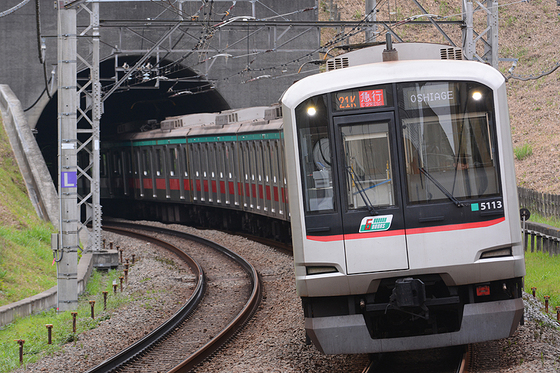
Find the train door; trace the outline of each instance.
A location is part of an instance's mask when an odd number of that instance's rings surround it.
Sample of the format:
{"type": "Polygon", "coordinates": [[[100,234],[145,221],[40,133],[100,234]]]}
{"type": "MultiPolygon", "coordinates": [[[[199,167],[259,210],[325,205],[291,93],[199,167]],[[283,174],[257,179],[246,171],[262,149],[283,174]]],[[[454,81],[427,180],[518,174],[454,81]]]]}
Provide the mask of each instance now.
{"type": "Polygon", "coordinates": [[[192,201],[192,198],[190,194],[192,189],[191,184],[189,177],[188,149],[186,144],[184,145],[180,145],[181,162],[180,195],[181,200],[187,199],[188,201],[192,201]]]}
{"type": "Polygon", "coordinates": [[[208,201],[216,204],[219,199],[218,194],[218,175],[217,160],[218,154],[217,147],[218,143],[212,142],[208,144],[208,177],[209,181],[208,190],[208,201]]]}
{"type": "Polygon", "coordinates": [[[229,165],[227,161],[226,156],[227,147],[225,142],[217,143],[218,159],[217,163],[219,180],[218,193],[219,198],[217,202],[230,208],[230,203],[228,195],[228,177],[229,165]]]}
{"type": "Polygon", "coordinates": [[[256,192],[257,210],[262,213],[267,213],[267,208],[265,194],[265,179],[264,156],[264,148],[262,140],[258,140],[254,142],[256,173],[256,192]]]}
{"type": "Polygon", "coordinates": [[[272,215],[272,210],[274,209],[272,205],[271,190],[271,149],[270,144],[271,140],[263,140],[262,146],[263,154],[263,172],[264,190],[263,194],[264,198],[264,210],[268,215],[272,215]]]}
{"type": "Polygon", "coordinates": [[[140,198],[144,198],[144,184],[143,186],[144,166],[145,168],[143,153],[141,149],[137,148],[134,153],[135,153],[135,159],[137,167],[135,169],[135,190],[136,194],[135,197],[140,198]]]}
{"type": "Polygon", "coordinates": [[[181,179],[181,175],[179,163],[179,145],[172,145],[167,148],[168,166],[167,164],[168,172],[167,171],[168,179],[168,198],[175,200],[177,200],[181,194],[180,189],[181,179]]]}
{"type": "Polygon", "coordinates": [[[130,193],[131,184],[133,181],[131,152],[128,148],[122,152],[123,156],[124,166],[124,181],[123,179],[124,185],[123,194],[127,197],[130,193]]]}
{"type": "Polygon", "coordinates": [[[193,200],[199,203],[204,200],[203,190],[202,186],[203,182],[202,167],[203,169],[202,163],[203,159],[202,152],[203,151],[201,143],[196,143],[191,146],[192,151],[191,164],[193,170],[191,175],[193,186],[193,200]]]}
{"type": "Polygon", "coordinates": [[[227,142],[225,145],[225,155],[227,167],[227,178],[226,205],[234,206],[235,208],[239,208],[240,204],[240,197],[242,190],[240,186],[240,178],[242,174],[242,168],[237,158],[236,143],[232,142],[227,142]]]}
{"type": "Polygon", "coordinates": [[[280,170],[278,157],[279,149],[279,145],[278,147],[279,140],[270,140],[269,144],[271,175],[270,174],[271,196],[271,211],[272,215],[282,217],[282,208],[280,207],[279,192],[280,170]]]}
{"type": "Polygon", "coordinates": [[[338,151],[338,167],[340,178],[342,226],[344,240],[347,270],[349,274],[382,271],[408,269],[408,255],[406,242],[403,206],[401,199],[396,147],[395,118],[392,112],[335,117],[336,138],[338,151]]]}
{"type": "Polygon", "coordinates": [[[145,197],[151,192],[153,197],[156,197],[154,187],[155,182],[154,181],[154,177],[152,172],[153,168],[151,156],[151,148],[143,148],[142,151],[142,173],[141,178],[142,188],[145,197]]]}
{"type": "Polygon", "coordinates": [[[166,199],[167,191],[167,187],[165,167],[165,153],[163,147],[158,147],[154,149],[152,156],[156,159],[153,159],[155,173],[154,171],[154,198],[166,199]]]}

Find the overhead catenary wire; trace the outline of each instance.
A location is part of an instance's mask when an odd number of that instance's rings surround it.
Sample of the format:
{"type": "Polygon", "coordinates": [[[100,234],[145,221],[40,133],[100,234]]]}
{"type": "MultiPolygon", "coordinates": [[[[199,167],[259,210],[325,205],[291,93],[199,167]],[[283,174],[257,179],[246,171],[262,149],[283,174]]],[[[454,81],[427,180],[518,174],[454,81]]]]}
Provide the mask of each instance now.
{"type": "Polygon", "coordinates": [[[4,11],[0,12],[0,18],[11,14],[18,10],[27,4],[30,0],[23,0],[22,2],[16,5],[11,8],[4,11]]]}
{"type": "MultiPolygon", "coordinates": [[[[319,48],[298,58],[292,60],[278,65],[265,68],[253,69],[249,70],[245,69],[222,79],[223,80],[227,80],[235,76],[245,74],[247,71],[263,73],[262,72],[278,70],[285,67],[296,63],[300,63],[305,59],[311,56],[315,53],[320,52],[326,48],[339,43],[363,31],[361,27],[371,13],[381,6],[384,0],[378,2],[375,8],[362,19],[358,25],[346,32],[341,32],[335,35],[334,37],[319,48]]],[[[394,28],[412,22],[419,18],[425,17],[438,20],[443,20],[459,16],[464,16],[465,12],[445,16],[427,13],[408,17],[400,21],[395,22],[394,28]]],[[[552,68],[537,76],[531,76],[525,77],[513,75],[511,77],[512,79],[527,80],[537,79],[553,72],[558,68],[557,64],[552,68]]],[[[528,0],[520,0],[498,5],[500,7],[505,7],[514,5],[525,2],[528,3],[528,0]]],[[[392,29],[388,30],[386,29],[384,33],[379,33],[378,36],[382,36],[388,32],[390,32],[396,36],[397,36],[392,29]]],[[[477,12],[484,11],[484,8],[479,8],[474,11],[477,12]]],[[[255,55],[255,60],[258,55],[264,53],[262,52],[255,55]]]]}
{"type": "MultiPolygon", "coordinates": [[[[160,62],[153,67],[158,69],[156,77],[163,78],[171,74],[188,69],[195,71],[196,67],[208,61],[208,57],[203,58],[193,64],[182,65],[185,60],[196,53],[207,53],[206,47],[217,31],[216,28],[234,17],[240,17],[234,15],[232,11],[236,4],[235,0],[224,10],[217,10],[215,0],[204,0],[196,13],[188,16],[184,10],[178,8],[174,2],[169,0],[156,2],[170,11],[184,17],[188,17],[192,20],[197,20],[202,29],[196,44],[192,49],[173,61],[168,62],[164,65],[160,62]],[[210,22],[212,13],[221,17],[220,23],[210,22]],[[205,17],[200,17],[202,12],[205,17]]],[[[252,51],[241,56],[229,55],[228,58],[234,59],[252,57],[243,69],[233,74],[215,81],[226,81],[238,76],[246,76],[252,74],[266,75],[277,78],[291,74],[287,69],[297,64],[298,71],[304,73],[310,70],[304,70],[299,67],[315,59],[314,54],[322,53],[336,45],[364,31],[363,27],[367,24],[367,20],[371,13],[380,8],[388,0],[380,0],[371,11],[362,18],[358,25],[347,31],[345,30],[336,34],[333,38],[314,50],[291,60],[272,66],[258,68],[252,67],[260,56],[272,52],[276,52],[276,49],[257,51],[252,51]]],[[[444,16],[436,14],[426,13],[407,17],[391,26],[395,28],[423,17],[438,20],[447,19],[451,17],[463,15],[464,13],[444,16]]],[[[271,17],[260,19],[265,20],[280,18],[288,19],[289,16],[317,9],[316,7],[300,9],[287,13],[281,14],[277,12],[271,17]]],[[[376,36],[381,36],[388,32],[395,34],[395,31],[385,24],[386,29],[376,34],[376,36]]],[[[501,4],[500,7],[526,2],[526,0],[521,0],[505,4],[501,4]]],[[[241,79],[245,82],[258,80],[251,77],[241,79]]],[[[257,0],[255,2],[269,9],[261,1],[257,0]]],[[[213,48],[218,55],[224,51],[213,48]]],[[[516,80],[516,75],[511,77],[516,80]]],[[[185,35],[184,30],[181,39],[185,35]]],[[[108,86],[103,88],[106,90],[108,86]]]]}
{"type": "Polygon", "coordinates": [[[544,71],[537,75],[529,75],[525,76],[515,75],[513,73],[513,68],[509,70],[508,75],[504,75],[506,81],[513,79],[517,80],[524,81],[536,80],[548,75],[552,74],[554,72],[559,68],[560,68],[560,62],[558,62],[550,68],[544,71]]]}
{"type": "MultiPolygon", "coordinates": [[[[46,51],[46,47],[42,39],[41,23],[40,18],[40,0],[35,0],[36,20],[36,32],[38,52],[38,56],[39,60],[43,67],[43,74],[45,87],[44,92],[46,92],[49,99],[53,99],[48,87],[49,81],[47,76],[46,51]]],[[[41,94],[39,98],[43,95],[41,94]]]]}

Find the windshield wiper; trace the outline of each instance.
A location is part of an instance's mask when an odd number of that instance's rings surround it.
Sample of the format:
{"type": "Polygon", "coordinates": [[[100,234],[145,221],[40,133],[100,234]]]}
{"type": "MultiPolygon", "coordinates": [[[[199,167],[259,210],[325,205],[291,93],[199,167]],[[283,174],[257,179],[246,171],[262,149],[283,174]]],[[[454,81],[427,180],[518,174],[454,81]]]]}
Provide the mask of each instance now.
{"type": "Polygon", "coordinates": [[[446,188],[442,185],[427,171],[422,167],[419,167],[419,169],[429,180],[433,182],[436,187],[441,191],[458,207],[464,207],[465,205],[454,197],[446,188]]]}
{"type": "Polygon", "coordinates": [[[351,179],[356,185],[358,191],[363,200],[364,203],[368,209],[369,213],[372,215],[378,215],[377,211],[376,211],[368,197],[367,194],[361,184],[354,170],[349,166],[346,167],[346,168],[349,175],[350,175],[351,179]]]}

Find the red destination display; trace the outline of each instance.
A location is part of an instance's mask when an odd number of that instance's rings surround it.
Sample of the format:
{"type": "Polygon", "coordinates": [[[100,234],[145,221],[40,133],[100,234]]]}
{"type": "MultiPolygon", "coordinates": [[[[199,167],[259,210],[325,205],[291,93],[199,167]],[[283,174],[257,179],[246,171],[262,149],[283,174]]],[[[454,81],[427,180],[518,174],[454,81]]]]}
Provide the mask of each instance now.
{"type": "Polygon", "coordinates": [[[367,90],[361,91],[355,90],[335,93],[336,105],[336,110],[346,110],[358,108],[377,107],[384,106],[386,105],[385,98],[385,89],[378,89],[376,90],[367,90]]]}
{"type": "Polygon", "coordinates": [[[360,107],[371,107],[384,106],[384,93],[382,89],[378,90],[359,91],[360,107]]]}

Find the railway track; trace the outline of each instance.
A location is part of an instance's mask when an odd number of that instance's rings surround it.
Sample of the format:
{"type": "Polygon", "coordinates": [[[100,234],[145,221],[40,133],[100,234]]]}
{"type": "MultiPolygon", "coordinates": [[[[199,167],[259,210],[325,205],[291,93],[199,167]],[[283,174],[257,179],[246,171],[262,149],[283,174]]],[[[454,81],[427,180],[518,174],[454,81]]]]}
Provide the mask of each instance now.
{"type": "Polygon", "coordinates": [[[185,233],[163,228],[126,223],[111,223],[104,225],[105,230],[120,234],[143,239],[161,246],[175,253],[191,267],[198,280],[195,291],[177,313],[145,337],[87,372],[90,373],[115,371],[124,372],[149,372],[160,371],[183,372],[189,371],[217,350],[242,327],[252,316],[260,303],[262,288],[258,274],[252,265],[236,254],[224,247],[206,239],[185,233]]]}

